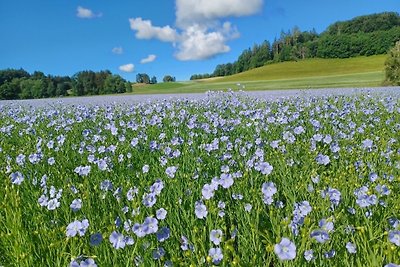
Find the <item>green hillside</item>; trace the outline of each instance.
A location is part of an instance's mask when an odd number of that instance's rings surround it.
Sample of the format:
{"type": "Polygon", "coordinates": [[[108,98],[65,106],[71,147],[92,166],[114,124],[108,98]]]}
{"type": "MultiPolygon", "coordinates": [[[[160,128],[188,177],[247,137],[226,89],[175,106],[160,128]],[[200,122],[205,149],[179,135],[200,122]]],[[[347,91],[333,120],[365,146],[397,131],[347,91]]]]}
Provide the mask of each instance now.
{"type": "Polygon", "coordinates": [[[282,79],[286,80],[291,79],[311,77],[332,76],[351,74],[379,73],[383,73],[385,58],[386,60],[386,55],[377,55],[379,56],[361,57],[342,59],[311,59],[294,62],[285,62],[268,65],[237,74],[212,80],[212,82],[249,81],[272,80],[278,80],[282,79]]]}
{"type": "Polygon", "coordinates": [[[374,87],[381,86],[384,79],[384,62],[387,55],[378,55],[380,56],[361,57],[345,59],[311,59],[294,62],[287,62],[272,64],[230,76],[206,79],[187,82],[161,83],[153,85],[147,85],[134,87],[133,94],[163,93],[181,93],[204,92],[210,90],[242,89],[251,90],[259,90],[317,88],[352,87],[374,87]]]}

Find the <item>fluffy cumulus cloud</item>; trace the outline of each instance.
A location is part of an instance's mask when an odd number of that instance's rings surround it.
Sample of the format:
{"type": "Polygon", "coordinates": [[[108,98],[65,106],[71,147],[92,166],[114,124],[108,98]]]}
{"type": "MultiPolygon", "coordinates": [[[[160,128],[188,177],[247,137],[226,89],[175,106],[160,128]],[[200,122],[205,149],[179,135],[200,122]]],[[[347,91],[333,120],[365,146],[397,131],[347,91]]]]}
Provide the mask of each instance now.
{"type": "Polygon", "coordinates": [[[153,26],[150,20],[143,20],[143,19],[139,17],[140,18],[129,19],[131,29],[136,31],[136,38],[141,39],[150,39],[155,38],[165,42],[174,42],[178,39],[178,35],[176,30],[171,28],[169,25],[163,27],[159,27],[153,26]]]}
{"type": "Polygon", "coordinates": [[[130,73],[134,71],[134,64],[130,63],[128,64],[126,64],[119,67],[119,69],[120,71],[130,73]]]}
{"type": "Polygon", "coordinates": [[[157,39],[164,42],[171,42],[177,50],[175,54],[176,58],[183,61],[192,60],[201,60],[210,58],[222,53],[231,51],[226,42],[239,37],[239,33],[236,28],[229,22],[222,23],[222,20],[231,17],[236,17],[252,15],[260,11],[264,0],[176,0],[176,29],[168,25],[163,27],[153,26],[151,21],[140,18],[133,18],[129,20],[131,28],[136,32],[135,36],[139,39],[157,39]]]}
{"type": "Polygon", "coordinates": [[[181,42],[179,44],[179,50],[176,54],[176,58],[183,61],[190,60],[196,60],[209,58],[213,56],[218,54],[223,53],[230,51],[230,49],[225,43],[228,39],[220,32],[207,32],[207,30],[197,25],[188,27],[183,33],[181,42]]]}
{"type": "Polygon", "coordinates": [[[208,22],[231,16],[235,16],[237,17],[251,15],[257,13],[261,9],[263,2],[262,0],[245,0],[247,1],[239,0],[176,0],[176,19],[177,24],[184,27],[190,25],[194,23],[204,22],[208,22]]]}
{"type": "Polygon", "coordinates": [[[151,55],[147,55],[149,56],[145,58],[140,61],[141,64],[151,63],[152,62],[156,59],[156,55],[150,54],[151,55]]]}
{"type": "Polygon", "coordinates": [[[115,47],[112,49],[112,53],[120,55],[121,54],[123,54],[123,48],[121,47],[115,47]]]}
{"type": "Polygon", "coordinates": [[[92,10],[79,6],[77,8],[77,14],[76,12],[77,17],[82,18],[90,19],[91,18],[101,17],[102,15],[102,13],[94,13],[92,10]]]}

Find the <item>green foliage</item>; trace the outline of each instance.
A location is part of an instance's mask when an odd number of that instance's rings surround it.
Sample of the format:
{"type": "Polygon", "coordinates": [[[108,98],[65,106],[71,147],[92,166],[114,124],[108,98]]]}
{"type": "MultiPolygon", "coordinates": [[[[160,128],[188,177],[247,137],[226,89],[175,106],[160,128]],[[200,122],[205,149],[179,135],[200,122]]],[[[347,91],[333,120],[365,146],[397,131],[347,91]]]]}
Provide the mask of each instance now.
{"type": "Polygon", "coordinates": [[[176,80],[176,78],[170,75],[166,75],[165,77],[164,75],[163,82],[175,82],[176,80]]]}
{"type": "Polygon", "coordinates": [[[388,57],[385,63],[385,71],[386,81],[388,84],[395,85],[400,85],[400,41],[398,41],[394,47],[390,50],[388,57]]]}
{"type": "Polygon", "coordinates": [[[151,81],[148,74],[144,73],[138,73],[136,76],[136,82],[139,83],[150,84],[150,80],[151,81]]]}
{"type": "Polygon", "coordinates": [[[75,74],[72,78],[67,76],[58,76],[46,75],[42,72],[36,71],[31,75],[23,69],[18,70],[10,69],[0,70],[0,99],[20,99],[41,98],[67,96],[70,90],[75,96],[117,93],[132,92],[131,84],[118,75],[114,75],[108,70],[99,72],[87,71],[82,71],[75,74]]]}
{"type": "Polygon", "coordinates": [[[22,69],[17,70],[15,69],[7,69],[3,70],[0,70],[0,86],[7,82],[11,82],[13,78],[28,78],[30,77],[29,73],[22,69]]]}
{"type": "Polygon", "coordinates": [[[369,33],[377,31],[385,31],[390,29],[396,26],[400,26],[400,18],[397,12],[385,12],[383,13],[375,14],[357,17],[351,20],[342,22],[337,22],[329,26],[326,31],[326,34],[333,35],[349,34],[364,33],[369,33]]]}

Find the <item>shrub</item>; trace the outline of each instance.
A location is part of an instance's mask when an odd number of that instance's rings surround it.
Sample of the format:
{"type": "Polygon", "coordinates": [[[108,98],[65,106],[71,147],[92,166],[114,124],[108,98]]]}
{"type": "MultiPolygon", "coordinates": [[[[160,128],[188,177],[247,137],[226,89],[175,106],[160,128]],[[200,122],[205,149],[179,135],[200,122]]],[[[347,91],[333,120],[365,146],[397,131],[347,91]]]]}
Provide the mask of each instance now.
{"type": "Polygon", "coordinates": [[[400,41],[397,41],[395,45],[389,52],[387,60],[385,62],[385,75],[386,79],[385,80],[387,84],[394,85],[400,85],[400,41]]]}

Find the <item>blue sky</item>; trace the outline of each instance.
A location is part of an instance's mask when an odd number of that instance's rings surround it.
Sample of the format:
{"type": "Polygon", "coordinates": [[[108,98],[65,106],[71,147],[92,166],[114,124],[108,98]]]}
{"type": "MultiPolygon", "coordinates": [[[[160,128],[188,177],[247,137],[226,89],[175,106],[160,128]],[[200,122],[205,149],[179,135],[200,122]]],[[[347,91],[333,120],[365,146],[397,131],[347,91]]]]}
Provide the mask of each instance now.
{"type": "Polygon", "coordinates": [[[0,0],[0,28],[2,36],[0,43],[0,69],[11,68],[23,68],[29,72],[40,70],[47,74],[60,75],[71,75],[82,70],[92,70],[97,71],[107,69],[133,82],[137,73],[147,73],[151,76],[155,75],[159,81],[166,75],[173,75],[179,80],[188,80],[191,74],[212,72],[217,64],[233,62],[243,50],[265,40],[273,41],[275,37],[279,37],[281,30],[288,30],[297,25],[302,30],[315,29],[319,33],[332,23],[339,20],[347,20],[357,16],[388,11],[400,12],[400,0],[215,0],[121,0],[115,1],[93,0],[0,0]]]}

